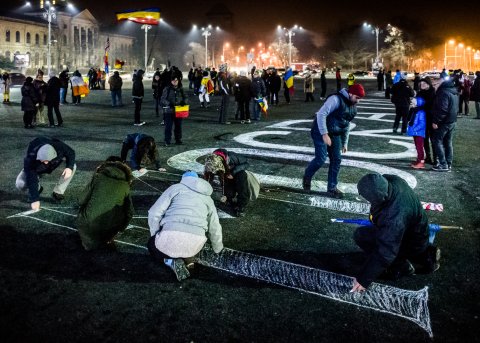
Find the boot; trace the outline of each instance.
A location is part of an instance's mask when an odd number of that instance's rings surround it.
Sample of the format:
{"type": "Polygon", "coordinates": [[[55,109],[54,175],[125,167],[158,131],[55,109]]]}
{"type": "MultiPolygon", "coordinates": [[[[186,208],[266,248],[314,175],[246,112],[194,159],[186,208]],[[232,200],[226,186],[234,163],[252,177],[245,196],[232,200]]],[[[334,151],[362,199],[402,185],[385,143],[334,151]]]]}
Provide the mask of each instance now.
{"type": "Polygon", "coordinates": [[[205,106],[204,102],[201,102],[201,107],[204,108],[205,108],[205,106]]]}
{"type": "Polygon", "coordinates": [[[311,189],[311,179],[306,178],[306,176],[303,176],[302,185],[303,189],[306,191],[310,191],[311,189]]]}
{"type": "Polygon", "coordinates": [[[210,102],[206,102],[206,108],[208,108],[210,104],[210,102]]]}

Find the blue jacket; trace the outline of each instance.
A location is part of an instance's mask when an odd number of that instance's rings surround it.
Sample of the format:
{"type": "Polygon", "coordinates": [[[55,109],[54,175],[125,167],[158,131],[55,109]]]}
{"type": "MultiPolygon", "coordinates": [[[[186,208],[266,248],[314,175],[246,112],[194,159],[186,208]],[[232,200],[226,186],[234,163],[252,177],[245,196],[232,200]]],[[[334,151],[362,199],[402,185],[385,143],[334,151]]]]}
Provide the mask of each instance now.
{"type": "Polygon", "coordinates": [[[410,136],[418,136],[425,137],[426,123],[426,114],[423,108],[415,108],[411,110],[411,115],[407,128],[407,135],[410,136]]]}

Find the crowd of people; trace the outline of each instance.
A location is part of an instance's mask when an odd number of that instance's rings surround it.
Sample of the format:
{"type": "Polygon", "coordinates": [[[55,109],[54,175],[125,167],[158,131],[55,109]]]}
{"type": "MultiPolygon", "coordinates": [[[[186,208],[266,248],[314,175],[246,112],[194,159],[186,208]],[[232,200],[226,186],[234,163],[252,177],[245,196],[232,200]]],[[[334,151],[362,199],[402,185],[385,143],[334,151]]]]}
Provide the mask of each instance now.
{"type": "MultiPolygon", "coordinates": [[[[222,228],[216,210],[216,201],[228,205],[235,216],[245,217],[249,203],[259,197],[260,182],[250,170],[246,157],[220,147],[205,157],[203,176],[191,171],[184,172],[180,182],[168,188],[150,208],[148,218],[150,233],[148,248],[153,257],[173,270],[179,281],[189,276],[196,255],[208,244],[216,254],[223,250],[222,228]]],[[[363,291],[380,276],[395,279],[416,273],[431,273],[439,268],[440,249],[429,243],[428,218],[413,190],[400,177],[370,173],[361,178],[357,186],[359,194],[370,203],[370,219],[373,227],[359,227],[353,239],[366,254],[366,261],[352,285],[352,291],[363,291]]],[[[417,151],[417,158],[410,167],[421,170],[430,162],[434,171],[451,171],[453,159],[452,139],[457,117],[469,114],[468,101],[474,100],[476,110],[480,111],[480,71],[473,84],[464,72],[457,70],[435,82],[416,73],[412,88],[403,73],[397,71],[394,76],[381,70],[377,79],[379,91],[383,91],[396,107],[392,133],[412,135],[417,151]]],[[[166,171],[160,164],[157,141],[144,133],[133,132],[124,137],[119,155],[112,155],[97,167],[91,180],[80,195],[77,226],[83,246],[87,250],[112,247],[115,236],[126,228],[133,215],[134,207],[130,193],[133,179],[151,169],[166,171]]],[[[316,113],[311,130],[315,154],[303,173],[303,189],[311,193],[313,177],[329,157],[327,196],[339,199],[345,196],[338,186],[342,156],[348,149],[350,123],[357,115],[357,105],[366,94],[365,88],[350,76],[344,89],[339,78],[335,78],[341,89],[327,97],[316,113]]],[[[245,71],[237,75],[228,72],[226,65],[221,65],[219,71],[196,69],[202,76],[199,85],[189,74],[189,83],[198,97],[201,107],[208,107],[211,96],[220,95],[219,123],[228,124],[228,100],[233,94],[237,104],[237,119],[244,123],[260,119],[260,107],[250,99],[266,98],[276,106],[282,80],[275,70],[252,70],[248,77],[245,71]]],[[[40,196],[44,189],[38,176],[52,173],[65,162],[51,196],[57,201],[61,201],[76,171],[76,155],[74,149],[58,139],[38,136],[29,144],[22,169],[16,180],[16,188],[27,193],[32,210],[40,210],[40,196]]],[[[81,95],[76,87],[86,86],[78,70],[70,78],[67,69],[58,76],[52,74],[47,82],[43,81],[43,72],[39,69],[35,78],[28,77],[21,89],[25,128],[31,128],[48,120],[50,128],[55,126],[54,111],[58,126],[64,125],[58,104],[65,103],[68,85],[72,87],[72,103],[80,103],[81,95]]],[[[164,144],[182,144],[182,118],[176,116],[176,107],[187,105],[187,99],[182,83],[182,73],[175,67],[154,73],[152,87],[156,113],[165,127],[164,144]]],[[[145,92],[143,85],[144,70],[136,70],[133,74],[132,98],[135,106],[134,126],[143,126],[140,115],[145,92]]],[[[117,71],[108,79],[113,107],[123,105],[121,89],[124,82],[117,71]]],[[[308,71],[304,76],[305,101],[315,101],[313,77],[308,71]]],[[[323,69],[321,77],[322,99],[325,95],[324,87],[325,73],[323,69]]]]}

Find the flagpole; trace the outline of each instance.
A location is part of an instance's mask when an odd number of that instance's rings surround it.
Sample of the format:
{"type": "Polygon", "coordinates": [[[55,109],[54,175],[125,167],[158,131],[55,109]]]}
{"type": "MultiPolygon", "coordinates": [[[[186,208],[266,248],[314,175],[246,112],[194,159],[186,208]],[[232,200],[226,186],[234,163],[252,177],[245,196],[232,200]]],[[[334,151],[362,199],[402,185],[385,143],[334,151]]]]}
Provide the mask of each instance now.
{"type": "Polygon", "coordinates": [[[148,30],[149,30],[153,27],[149,25],[142,25],[141,28],[145,30],[145,64],[145,72],[147,72],[148,57],[147,42],[147,36],[148,30]]]}

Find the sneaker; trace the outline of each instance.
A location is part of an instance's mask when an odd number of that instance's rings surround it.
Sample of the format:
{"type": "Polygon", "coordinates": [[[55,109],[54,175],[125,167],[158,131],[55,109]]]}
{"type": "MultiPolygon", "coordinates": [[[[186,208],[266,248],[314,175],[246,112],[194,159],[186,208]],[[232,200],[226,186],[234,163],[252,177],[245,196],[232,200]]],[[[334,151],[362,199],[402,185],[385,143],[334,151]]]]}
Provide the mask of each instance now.
{"type": "Polygon", "coordinates": [[[327,191],[328,195],[330,195],[332,197],[339,199],[343,198],[343,192],[342,192],[337,188],[330,190],[327,191]]]}
{"type": "Polygon", "coordinates": [[[160,125],[164,126],[165,125],[165,121],[163,119],[160,125]]]}
{"type": "Polygon", "coordinates": [[[305,191],[310,191],[311,189],[311,179],[308,179],[304,176],[303,175],[302,186],[305,191]]]}
{"type": "Polygon", "coordinates": [[[59,193],[54,192],[53,191],[52,196],[55,200],[60,201],[64,200],[65,196],[63,194],[59,194],[59,193]]]}
{"type": "Polygon", "coordinates": [[[451,171],[451,164],[447,164],[448,170],[451,171]]]}
{"type": "Polygon", "coordinates": [[[412,162],[411,167],[414,169],[425,169],[425,163],[421,161],[419,162],[413,163],[412,162]]]}
{"type": "Polygon", "coordinates": [[[250,124],[251,122],[251,120],[249,119],[245,121],[247,122],[245,123],[250,124]]]}
{"type": "Polygon", "coordinates": [[[452,171],[447,167],[449,166],[443,166],[439,164],[438,164],[432,167],[433,172],[434,171],[439,172],[448,172],[452,171]]]}
{"type": "Polygon", "coordinates": [[[181,258],[175,258],[173,259],[169,258],[165,258],[164,260],[164,264],[168,266],[174,272],[176,276],[178,281],[181,281],[188,278],[190,275],[190,273],[185,264],[183,259],[181,258]]]}
{"type": "Polygon", "coordinates": [[[241,124],[245,124],[245,120],[241,120],[240,122],[241,124]]]}
{"type": "Polygon", "coordinates": [[[47,126],[50,128],[55,128],[55,125],[52,124],[52,125],[47,126]]]}

